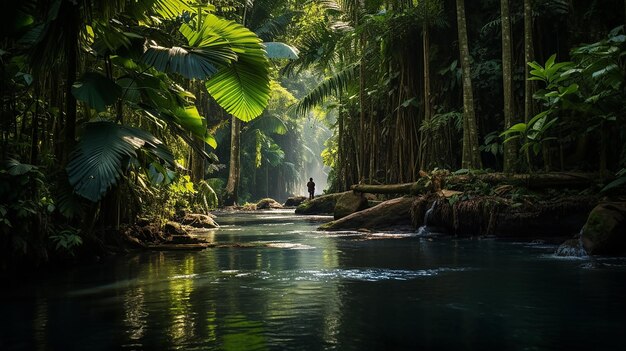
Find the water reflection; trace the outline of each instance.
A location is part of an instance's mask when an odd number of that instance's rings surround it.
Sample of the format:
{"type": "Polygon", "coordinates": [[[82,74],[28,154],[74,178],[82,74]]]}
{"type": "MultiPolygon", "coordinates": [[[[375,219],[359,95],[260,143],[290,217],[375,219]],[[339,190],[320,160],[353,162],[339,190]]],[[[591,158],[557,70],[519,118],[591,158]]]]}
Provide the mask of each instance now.
{"type": "Polygon", "coordinates": [[[550,258],[550,247],[505,243],[492,240],[460,240],[374,233],[368,237],[353,232],[328,235],[314,230],[318,222],[281,213],[274,218],[268,213],[244,215],[230,214],[219,220],[223,228],[205,234],[217,243],[259,243],[250,247],[209,249],[199,252],[157,252],[132,255],[51,275],[40,281],[4,290],[0,305],[3,317],[0,321],[0,350],[57,349],[61,350],[160,349],[210,350],[395,349],[546,349],[591,347],[608,349],[621,346],[622,313],[626,306],[622,297],[626,292],[626,262],[622,260],[600,260],[603,266],[581,267],[585,262],[550,258]],[[274,221],[285,225],[258,225],[274,221]]]}
{"type": "Polygon", "coordinates": [[[138,287],[136,288],[128,289],[125,294],[124,299],[124,309],[125,313],[124,324],[126,327],[126,331],[131,342],[134,342],[142,339],[145,335],[145,330],[147,326],[147,319],[149,318],[149,314],[145,312],[144,305],[145,304],[144,291],[143,287],[138,287]]]}

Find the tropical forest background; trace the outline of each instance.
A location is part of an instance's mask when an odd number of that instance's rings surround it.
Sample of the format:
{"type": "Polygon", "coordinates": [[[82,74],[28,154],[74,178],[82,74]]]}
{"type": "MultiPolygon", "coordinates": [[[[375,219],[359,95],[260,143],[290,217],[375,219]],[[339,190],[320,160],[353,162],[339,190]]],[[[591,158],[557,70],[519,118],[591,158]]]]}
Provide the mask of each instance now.
{"type": "Polygon", "coordinates": [[[283,201],[290,196],[304,194],[306,181],[313,176],[319,193],[346,191],[355,183],[390,184],[416,181],[424,171],[443,170],[460,173],[483,171],[521,173],[582,171],[596,173],[605,192],[626,184],[625,72],[626,48],[626,1],[534,0],[335,0],[137,0],[26,0],[2,2],[0,61],[0,160],[0,247],[3,268],[23,261],[33,265],[55,257],[72,257],[83,252],[101,251],[116,241],[119,230],[139,218],[161,223],[182,210],[201,212],[269,197],[283,201]]]}

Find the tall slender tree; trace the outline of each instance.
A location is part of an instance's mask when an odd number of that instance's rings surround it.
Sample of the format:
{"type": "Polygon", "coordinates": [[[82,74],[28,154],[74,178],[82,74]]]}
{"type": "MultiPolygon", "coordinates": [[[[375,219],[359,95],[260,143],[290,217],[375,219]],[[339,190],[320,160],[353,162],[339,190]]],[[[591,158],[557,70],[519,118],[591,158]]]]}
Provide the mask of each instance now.
{"type": "MultiPolygon", "coordinates": [[[[429,123],[432,117],[431,87],[430,42],[430,34],[431,28],[440,18],[443,12],[443,5],[441,0],[430,0],[426,1],[421,1],[418,5],[419,15],[419,19],[422,25],[422,39],[423,61],[423,91],[424,123],[429,123]]],[[[434,139],[431,134],[422,132],[420,139],[421,146],[420,159],[420,168],[424,169],[429,166],[434,160],[434,148],[432,144],[434,139]]]]}
{"type": "Polygon", "coordinates": [[[470,57],[465,12],[465,7],[464,0],[456,0],[456,9],[458,28],[459,47],[462,70],[463,100],[463,141],[462,164],[462,168],[477,169],[481,168],[481,163],[478,139],[478,134],[474,106],[474,100],[472,87],[470,57]]]}
{"type": "MultiPolygon", "coordinates": [[[[424,122],[428,123],[432,117],[431,94],[430,65],[430,23],[427,18],[424,18],[422,26],[422,39],[423,61],[423,82],[424,86],[423,90],[424,122]]],[[[431,140],[430,136],[422,131],[420,141],[422,144],[420,162],[420,169],[424,169],[428,166],[428,162],[432,161],[431,153],[432,149],[430,144],[431,140]]],[[[425,13],[428,11],[425,2],[421,3],[425,13]]]]}
{"type": "Polygon", "coordinates": [[[240,138],[241,122],[234,115],[231,119],[231,141],[230,158],[229,173],[226,188],[226,197],[223,205],[230,206],[236,205],[238,200],[238,191],[240,176],[240,138]]]}
{"type": "MultiPolygon", "coordinates": [[[[503,95],[504,95],[504,124],[506,130],[514,124],[513,97],[512,64],[512,49],[511,24],[509,4],[509,0],[501,0],[501,25],[502,57],[503,95]]],[[[517,145],[511,142],[503,144],[504,154],[504,171],[509,172],[513,171],[515,166],[517,155],[517,145]]]]}
{"type": "MultiPolygon", "coordinates": [[[[534,114],[534,104],[533,100],[534,88],[534,81],[529,79],[530,77],[530,67],[527,63],[534,61],[534,55],[533,22],[533,0],[524,0],[524,55],[525,77],[524,110],[524,122],[527,124],[534,114]]],[[[527,164],[530,164],[530,157],[529,150],[526,148],[525,156],[527,160],[527,164]]]]}

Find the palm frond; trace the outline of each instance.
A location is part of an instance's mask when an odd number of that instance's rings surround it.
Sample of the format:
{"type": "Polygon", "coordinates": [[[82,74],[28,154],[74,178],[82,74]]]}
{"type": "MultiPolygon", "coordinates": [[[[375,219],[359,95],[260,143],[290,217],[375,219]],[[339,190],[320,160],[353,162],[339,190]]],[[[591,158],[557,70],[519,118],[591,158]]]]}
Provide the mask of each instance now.
{"type": "Polygon", "coordinates": [[[258,129],[268,134],[271,133],[282,135],[286,134],[288,130],[286,125],[284,121],[279,117],[275,115],[266,114],[252,121],[247,127],[248,130],[258,129]]]}
{"type": "Polygon", "coordinates": [[[150,45],[142,57],[142,61],[146,64],[153,67],[158,70],[164,72],[177,73],[188,79],[205,79],[218,72],[219,67],[230,63],[237,58],[236,54],[224,44],[222,47],[204,48],[162,47],[156,44],[150,45]]]}
{"type": "MultiPolygon", "coordinates": [[[[127,2],[126,7],[127,5],[126,11],[134,18],[148,22],[154,19],[153,15],[157,15],[159,17],[170,20],[176,19],[186,12],[191,13],[195,10],[184,0],[136,0],[138,1],[127,2]]],[[[105,4],[107,1],[103,1],[105,4]]]]}
{"type": "Polygon", "coordinates": [[[152,9],[158,14],[164,18],[169,19],[175,19],[181,15],[185,12],[192,12],[193,10],[187,3],[186,1],[180,0],[154,0],[153,2],[152,9]]]}
{"type": "Polygon", "coordinates": [[[249,121],[261,114],[269,101],[270,93],[269,62],[260,40],[253,32],[236,22],[221,20],[215,16],[209,15],[204,19],[202,32],[211,33],[224,39],[231,45],[233,51],[237,53],[238,60],[230,65],[222,69],[206,82],[206,86],[209,93],[227,112],[244,121],[249,121]]]}
{"type": "Polygon", "coordinates": [[[105,121],[85,123],[84,133],[77,146],[66,169],[69,181],[77,194],[93,202],[99,201],[110,188],[115,185],[124,172],[122,165],[125,160],[137,157],[136,150],[144,148],[167,163],[173,165],[173,156],[167,150],[162,147],[162,142],[147,132],[140,129],[133,128],[105,121]]]}
{"type": "Polygon", "coordinates": [[[103,75],[96,72],[88,72],[83,75],[81,79],[75,82],[72,87],[72,93],[76,99],[87,103],[90,107],[95,109],[99,112],[105,111],[107,105],[113,105],[122,94],[122,88],[113,81],[103,75]]]}
{"type": "Polygon", "coordinates": [[[323,23],[316,23],[308,33],[305,33],[298,47],[300,51],[299,58],[290,62],[282,69],[282,73],[288,76],[291,76],[311,67],[316,66],[323,68],[330,66],[335,60],[338,54],[337,47],[345,33],[338,31],[334,31],[323,23]]]}
{"type": "Polygon", "coordinates": [[[254,31],[262,40],[266,41],[270,41],[279,36],[285,34],[286,31],[289,24],[292,23],[293,18],[299,13],[295,11],[289,11],[275,18],[268,18],[261,23],[260,23],[258,27],[252,27],[254,31]]]}
{"type": "Polygon", "coordinates": [[[336,94],[340,94],[344,91],[355,81],[356,73],[358,70],[359,64],[353,64],[325,80],[305,96],[296,106],[296,114],[304,114],[310,110],[310,109],[319,104],[329,97],[336,94]]]}

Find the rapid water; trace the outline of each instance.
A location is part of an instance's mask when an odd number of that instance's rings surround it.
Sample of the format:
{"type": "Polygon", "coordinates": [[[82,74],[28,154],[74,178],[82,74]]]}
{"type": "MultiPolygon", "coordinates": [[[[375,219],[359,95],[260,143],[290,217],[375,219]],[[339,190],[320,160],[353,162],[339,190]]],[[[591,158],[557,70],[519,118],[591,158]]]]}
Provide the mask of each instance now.
{"type": "Polygon", "coordinates": [[[222,214],[217,219],[222,228],[197,234],[229,247],[213,248],[198,252],[157,252],[133,254],[63,271],[18,284],[3,284],[0,295],[0,350],[410,350],[608,350],[623,349],[626,344],[625,322],[626,300],[626,259],[597,258],[592,266],[587,258],[559,258],[553,254],[557,246],[487,240],[422,237],[404,233],[327,233],[314,230],[325,218],[296,216],[285,211],[246,214],[222,214]]]}

